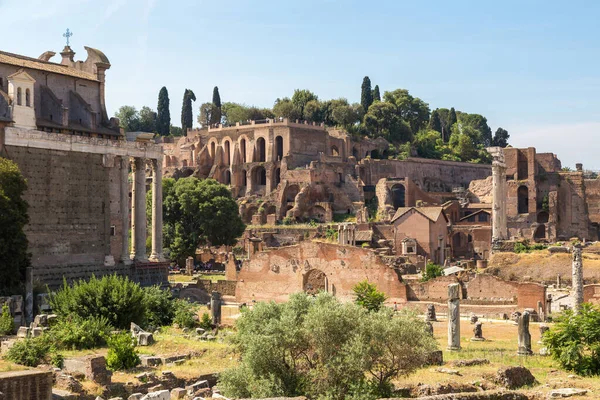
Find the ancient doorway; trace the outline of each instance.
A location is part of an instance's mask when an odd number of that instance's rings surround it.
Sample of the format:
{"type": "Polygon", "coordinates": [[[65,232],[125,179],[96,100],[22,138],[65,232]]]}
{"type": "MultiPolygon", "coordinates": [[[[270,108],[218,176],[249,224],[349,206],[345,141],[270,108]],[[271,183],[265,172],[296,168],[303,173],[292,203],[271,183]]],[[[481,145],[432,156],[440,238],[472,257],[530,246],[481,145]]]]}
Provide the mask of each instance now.
{"type": "Polygon", "coordinates": [[[298,185],[291,185],[285,189],[285,198],[287,202],[294,202],[295,200],[296,195],[299,193],[300,189],[298,185]]]}
{"type": "Polygon", "coordinates": [[[538,240],[539,239],[545,239],[546,237],[546,232],[545,225],[539,225],[536,229],[534,235],[534,239],[538,240]]]}
{"type": "Polygon", "coordinates": [[[265,139],[261,137],[257,139],[256,150],[257,148],[257,157],[256,161],[261,162],[265,162],[266,160],[266,150],[265,139]]]}
{"type": "Polygon", "coordinates": [[[326,274],[319,270],[315,269],[310,271],[305,275],[304,280],[304,291],[308,294],[315,295],[323,291],[327,291],[327,281],[326,274]]]}
{"type": "Polygon", "coordinates": [[[283,147],[283,139],[281,136],[277,136],[276,139],[276,160],[280,161],[283,157],[283,152],[284,154],[283,147]]]}
{"type": "Polygon", "coordinates": [[[549,213],[545,211],[541,211],[537,216],[537,222],[543,224],[548,222],[549,220],[549,213]]]}
{"type": "Polygon", "coordinates": [[[528,190],[527,186],[520,186],[518,189],[517,193],[518,199],[518,213],[521,214],[525,214],[529,212],[528,209],[528,190]]]}
{"type": "Polygon", "coordinates": [[[258,166],[260,167],[255,168],[254,170],[253,177],[253,181],[254,185],[263,186],[265,186],[267,181],[266,176],[266,171],[264,167],[258,166]]]}
{"type": "Polygon", "coordinates": [[[227,169],[224,173],[224,184],[229,185],[231,184],[231,172],[228,170],[227,169]]]}
{"type": "Polygon", "coordinates": [[[331,145],[331,155],[334,156],[339,156],[339,151],[337,147],[338,146],[333,145],[332,147],[331,145]]]}
{"type": "Polygon", "coordinates": [[[246,141],[245,139],[241,139],[240,144],[240,150],[242,161],[242,163],[246,163],[246,141]]]}
{"type": "Polygon", "coordinates": [[[393,205],[394,209],[396,209],[400,207],[405,207],[406,202],[405,201],[405,188],[404,186],[400,184],[396,184],[391,188],[393,205]]]}

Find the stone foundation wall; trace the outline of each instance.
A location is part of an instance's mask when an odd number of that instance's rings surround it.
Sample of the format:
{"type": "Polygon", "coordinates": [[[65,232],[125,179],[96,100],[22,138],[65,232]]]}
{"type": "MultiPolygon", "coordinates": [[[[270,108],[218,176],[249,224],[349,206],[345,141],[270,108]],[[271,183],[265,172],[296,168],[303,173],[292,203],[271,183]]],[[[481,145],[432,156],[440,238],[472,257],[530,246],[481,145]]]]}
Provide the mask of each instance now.
{"type": "Polygon", "coordinates": [[[222,295],[235,296],[236,292],[236,281],[222,280],[214,281],[206,280],[198,280],[196,286],[209,294],[214,291],[218,292],[222,295]]]}
{"type": "Polygon", "coordinates": [[[20,371],[0,373],[0,392],[4,395],[3,399],[10,400],[52,400],[52,385],[53,383],[52,372],[48,371],[29,370],[27,371],[20,371]]]}

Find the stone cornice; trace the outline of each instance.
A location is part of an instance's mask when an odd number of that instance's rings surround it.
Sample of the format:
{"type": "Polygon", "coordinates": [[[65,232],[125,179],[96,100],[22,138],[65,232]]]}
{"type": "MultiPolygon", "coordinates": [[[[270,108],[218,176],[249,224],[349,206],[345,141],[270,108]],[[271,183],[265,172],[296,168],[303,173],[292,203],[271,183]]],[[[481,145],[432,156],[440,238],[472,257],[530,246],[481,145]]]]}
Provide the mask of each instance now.
{"type": "Polygon", "coordinates": [[[153,143],[131,142],[116,140],[96,138],[38,131],[13,127],[5,127],[5,145],[12,146],[27,147],[76,152],[120,156],[136,157],[150,159],[162,160],[163,154],[162,146],[153,143]]]}

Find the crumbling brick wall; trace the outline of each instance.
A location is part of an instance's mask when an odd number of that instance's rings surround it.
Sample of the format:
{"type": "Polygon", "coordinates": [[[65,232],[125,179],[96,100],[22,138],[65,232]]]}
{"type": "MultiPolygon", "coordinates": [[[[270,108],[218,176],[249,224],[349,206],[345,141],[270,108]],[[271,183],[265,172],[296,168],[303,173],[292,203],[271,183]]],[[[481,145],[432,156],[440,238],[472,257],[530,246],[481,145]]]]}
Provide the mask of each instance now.
{"type": "Polygon", "coordinates": [[[53,380],[51,371],[29,370],[25,371],[17,371],[0,373],[0,391],[6,400],[51,400],[52,396],[52,388],[53,380]]]}

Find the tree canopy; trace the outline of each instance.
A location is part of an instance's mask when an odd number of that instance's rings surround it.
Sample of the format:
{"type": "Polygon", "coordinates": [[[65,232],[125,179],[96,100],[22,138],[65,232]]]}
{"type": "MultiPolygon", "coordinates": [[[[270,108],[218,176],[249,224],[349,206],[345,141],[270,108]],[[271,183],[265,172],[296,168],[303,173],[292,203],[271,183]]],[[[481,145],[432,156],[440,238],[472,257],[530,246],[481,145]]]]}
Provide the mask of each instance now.
{"type": "Polygon", "coordinates": [[[436,341],[427,331],[425,323],[414,314],[404,310],[396,314],[387,308],[371,312],[361,306],[351,303],[342,303],[330,294],[320,293],[315,298],[303,293],[292,295],[287,303],[257,303],[252,310],[244,309],[236,323],[237,331],[234,336],[234,343],[241,355],[240,365],[222,373],[219,378],[219,387],[227,397],[242,398],[257,398],[305,396],[312,398],[339,400],[352,398],[368,400],[391,396],[392,388],[391,379],[409,374],[425,364],[431,352],[437,349],[436,341]]]}
{"type": "Polygon", "coordinates": [[[0,156],[0,227],[0,260],[2,260],[2,268],[0,268],[0,295],[11,295],[19,292],[25,277],[25,270],[30,264],[30,256],[27,251],[28,243],[26,236],[23,230],[28,221],[28,204],[23,198],[27,185],[16,163],[0,156]]]}
{"type": "MultiPolygon", "coordinates": [[[[172,259],[181,259],[194,255],[198,245],[207,244],[217,246],[234,244],[245,228],[238,211],[238,206],[227,187],[212,179],[199,180],[193,176],[176,180],[169,178],[163,179],[163,224],[164,246],[170,249],[172,259]]],[[[151,216],[151,190],[147,196],[147,213],[151,216]]]]}

